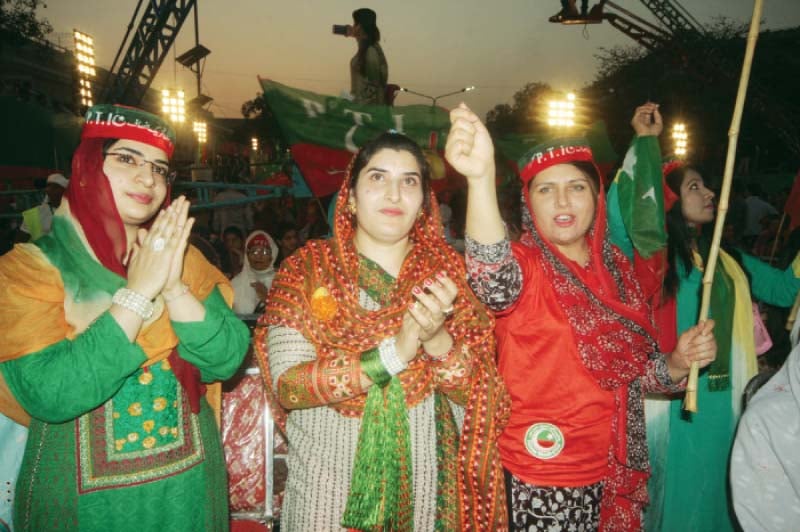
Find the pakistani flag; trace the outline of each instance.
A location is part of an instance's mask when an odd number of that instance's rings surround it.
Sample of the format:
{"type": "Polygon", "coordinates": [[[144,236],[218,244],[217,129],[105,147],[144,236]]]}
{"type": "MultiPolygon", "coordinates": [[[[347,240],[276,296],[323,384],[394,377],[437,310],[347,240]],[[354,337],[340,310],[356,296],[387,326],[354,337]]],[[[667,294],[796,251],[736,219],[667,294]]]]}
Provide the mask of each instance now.
{"type": "Polygon", "coordinates": [[[656,136],[637,137],[632,142],[614,181],[618,198],[619,212],[628,237],[633,245],[634,267],[647,297],[658,299],[666,270],[666,249],[667,239],[665,219],[660,147],[656,136]]]}
{"type": "Polygon", "coordinates": [[[444,160],[442,156],[450,124],[448,111],[440,107],[421,105],[393,107],[389,106],[357,104],[346,99],[323,95],[286,86],[270,80],[260,79],[265,99],[280,126],[282,135],[289,144],[293,157],[315,196],[326,196],[338,190],[353,154],[368,141],[385,132],[392,130],[406,135],[418,143],[424,150],[432,169],[434,190],[458,188],[463,185],[463,180],[444,160]]]}

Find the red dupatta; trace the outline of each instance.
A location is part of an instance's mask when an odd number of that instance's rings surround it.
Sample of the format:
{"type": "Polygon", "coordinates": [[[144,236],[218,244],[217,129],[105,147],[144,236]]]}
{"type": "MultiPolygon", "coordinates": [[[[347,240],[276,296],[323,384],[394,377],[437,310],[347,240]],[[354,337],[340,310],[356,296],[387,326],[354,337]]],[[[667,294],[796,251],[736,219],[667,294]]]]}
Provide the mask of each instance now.
{"type": "MultiPolygon", "coordinates": [[[[507,524],[504,478],[495,442],[507,421],[510,404],[507,393],[495,365],[494,320],[468,287],[463,259],[444,240],[434,193],[429,196],[430,207],[413,226],[410,237],[414,245],[400,272],[390,302],[377,311],[368,311],[359,304],[359,258],[353,242],[355,231],[354,217],[347,210],[351,179],[351,175],[342,184],[336,205],[333,237],[326,241],[313,241],[285,260],[273,283],[268,304],[260,325],[283,325],[296,329],[315,345],[318,359],[333,358],[344,352],[358,357],[361,352],[375,347],[384,338],[396,334],[408,304],[412,299],[411,289],[442,270],[459,286],[459,294],[454,304],[454,315],[446,324],[451,335],[467,346],[472,357],[472,372],[463,428],[458,445],[456,503],[461,521],[455,525],[460,531],[506,530],[507,524]],[[325,288],[330,296],[328,304],[333,314],[322,312],[311,303],[318,288],[325,288]]],[[[399,377],[405,391],[408,407],[417,403],[430,393],[430,369],[419,355],[399,377]]],[[[269,368],[265,327],[261,327],[254,342],[276,419],[284,429],[287,415],[276,400],[269,368]]],[[[329,406],[345,416],[360,416],[365,404],[365,396],[361,395],[329,406]]],[[[453,493],[455,486],[439,486],[437,490],[453,493]]]]}

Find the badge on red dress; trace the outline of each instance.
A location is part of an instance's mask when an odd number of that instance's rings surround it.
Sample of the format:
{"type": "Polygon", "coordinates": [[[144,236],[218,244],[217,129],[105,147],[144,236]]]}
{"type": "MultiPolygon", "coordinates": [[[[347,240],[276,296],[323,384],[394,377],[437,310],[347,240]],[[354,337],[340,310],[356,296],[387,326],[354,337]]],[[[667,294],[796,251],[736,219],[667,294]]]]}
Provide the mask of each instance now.
{"type": "Polygon", "coordinates": [[[548,460],[554,458],[560,454],[564,448],[565,442],[563,434],[557,426],[551,423],[541,422],[532,425],[526,432],[524,440],[525,446],[528,452],[535,457],[544,460],[548,460]]]}

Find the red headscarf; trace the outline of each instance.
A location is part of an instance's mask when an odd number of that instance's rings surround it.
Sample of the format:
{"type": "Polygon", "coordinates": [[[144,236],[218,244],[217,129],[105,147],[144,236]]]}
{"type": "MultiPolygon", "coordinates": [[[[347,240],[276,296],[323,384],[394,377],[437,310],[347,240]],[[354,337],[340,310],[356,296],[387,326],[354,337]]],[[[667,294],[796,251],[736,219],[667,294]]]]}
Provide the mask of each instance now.
{"type": "MultiPolygon", "coordinates": [[[[127,269],[123,263],[127,250],[127,238],[123,222],[116,206],[108,179],[103,172],[103,145],[108,139],[102,134],[114,134],[149,144],[161,149],[165,147],[163,135],[153,131],[148,134],[141,126],[119,126],[112,130],[99,130],[94,122],[88,121],[84,127],[83,138],[73,157],[72,166],[72,178],[65,194],[69,204],[71,215],[76,219],[96,257],[103,266],[123,277],[127,277],[127,269]]],[[[178,356],[175,348],[168,358],[174,373],[186,392],[193,412],[199,412],[200,405],[199,400],[205,390],[200,381],[200,374],[197,368],[178,356]]],[[[142,111],[134,110],[137,117],[152,116],[154,124],[162,120],[142,111]]],[[[169,188],[165,204],[169,203],[169,188]]],[[[86,116],[92,116],[92,108],[86,116]]],[[[112,106],[97,106],[105,109],[112,106]]]]}

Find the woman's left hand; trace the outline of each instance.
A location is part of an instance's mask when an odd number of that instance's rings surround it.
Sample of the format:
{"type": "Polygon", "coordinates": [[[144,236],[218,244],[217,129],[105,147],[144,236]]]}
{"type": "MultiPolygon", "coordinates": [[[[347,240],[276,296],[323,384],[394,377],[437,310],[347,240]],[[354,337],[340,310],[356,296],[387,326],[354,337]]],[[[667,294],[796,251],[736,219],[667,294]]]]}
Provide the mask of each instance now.
{"type": "Polygon", "coordinates": [[[423,344],[429,342],[442,333],[447,334],[443,326],[446,320],[453,313],[453,304],[458,293],[458,287],[443,271],[435,276],[425,280],[422,286],[415,287],[412,291],[416,301],[408,310],[421,329],[419,338],[423,344]]]}
{"type": "Polygon", "coordinates": [[[692,362],[696,361],[701,369],[708,366],[716,359],[717,347],[713,332],[714,320],[707,320],[692,327],[681,334],[675,349],[667,358],[668,365],[673,381],[678,382],[687,376],[692,362]]]}
{"type": "Polygon", "coordinates": [[[188,218],[188,214],[190,202],[182,195],[167,208],[167,224],[173,224],[176,232],[180,232],[178,237],[179,241],[178,245],[173,256],[168,277],[165,285],[161,294],[177,294],[183,290],[181,279],[183,269],[184,257],[192,227],[194,222],[194,218],[188,218]]]}

